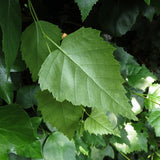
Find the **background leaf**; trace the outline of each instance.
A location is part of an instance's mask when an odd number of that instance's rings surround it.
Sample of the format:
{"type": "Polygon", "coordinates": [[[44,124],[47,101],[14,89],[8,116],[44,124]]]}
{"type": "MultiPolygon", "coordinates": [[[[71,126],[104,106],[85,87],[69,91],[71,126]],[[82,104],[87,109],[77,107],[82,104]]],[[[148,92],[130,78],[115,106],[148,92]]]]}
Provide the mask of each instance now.
{"type": "Polygon", "coordinates": [[[32,107],[33,105],[37,105],[37,101],[35,97],[36,92],[39,90],[39,86],[37,85],[27,85],[29,86],[25,86],[21,88],[17,91],[16,103],[21,105],[22,106],[26,109],[32,107]]]}
{"type": "Polygon", "coordinates": [[[20,106],[16,105],[10,105],[6,106],[1,106],[0,109],[0,140],[1,138],[0,145],[0,150],[2,150],[2,153],[16,151],[17,149],[17,151],[22,147],[26,145],[26,146],[30,144],[36,140],[36,138],[35,138],[30,120],[26,113],[22,110],[20,106]]]}
{"type": "Polygon", "coordinates": [[[114,58],[112,54],[114,50],[114,47],[104,41],[99,35],[99,31],[88,28],[82,28],[77,31],[67,36],[62,42],[60,49],[53,52],[48,56],[43,64],[39,73],[40,78],[39,79],[40,86],[42,90],[48,89],[58,101],[66,100],[70,101],[75,105],[82,105],[90,107],[96,107],[101,109],[106,112],[108,111],[113,112],[116,114],[122,114],[122,115],[132,119],[136,119],[134,115],[130,109],[130,105],[128,104],[128,100],[125,95],[126,92],[123,87],[122,83],[124,82],[119,72],[120,67],[118,63],[114,58]]]}
{"type": "Polygon", "coordinates": [[[3,35],[2,47],[5,54],[5,61],[7,68],[7,73],[9,73],[9,71],[15,60],[18,52],[20,39],[21,37],[21,12],[19,2],[18,0],[0,0],[0,20],[1,18],[0,23],[3,35]]]}
{"type": "Polygon", "coordinates": [[[82,17],[82,21],[84,21],[88,15],[92,8],[94,4],[96,4],[98,0],[87,0],[89,1],[83,0],[75,0],[75,1],[78,5],[81,12],[82,17]]]}
{"type": "MultiPolygon", "coordinates": [[[[51,51],[55,50],[57,48],[52,44],[48,41],[49,40],[44,39],[43,34],[42,34],[39,26],[38,23],[34,23],[32,24],[26,28],[22,35],[22,42],[21,46],[22,56],[24,60],[29,68],[31,73],[32,73],[32,78],[35,82],[38,78],[38,73],[42,64],[47,56],[48,56],[49,52],[47,45],[47,43],[51,51]],[[31,47],[28,47],[29,46],[31,47]]],[[[61,30],[55,25],[51,23],[43,21],[39,21],[40,25],[41,25],[42,29],[44,29],[46,34],[51,38],[58,44],[60,43],[61,37],[61,30]]]]}
{"type": "Polygon", "coordinates": [[[129,153],[133,152],[134,151],[141,151],[143,150],[147,152],[148,148],[147,147],[147,137],[146,133],[143,133],[143,127],[142,129],[141,127],[142,133],[138,131],[140,130],[135,128],[130,124],[128,122],[125,126],[124,131],[122,128],[121,133],[121,138],[119,137],[112,137],[111,139],[111,143],[115,146],[117,150],[122,152],[126,154],[129,153]]]}
{"type": "Polygon", "coordinates": [[[53,98],[52,94],[47,91],[43,91],[45,92],[39,92],[38,96],[38,109],[41,111],[44,121],[49,123],[52,127],[56,127],[58,130],[62,132],[70,138],[72,138],[74,134],[78,124],[79,120],[82,116],[82,110],[80,106],[74,106],[70,103],[65,101],[60,103],[53,98]]]}
{"type": "Polygon", "coordinates": [[[76,160],[75,155],[75,148],[74,144],[70,141],[69,142],[68,138],[61,133],[60,132],[56,132],[52,134],[51,134],[46,141],[46,144],[45,142],[43,150],[44,158],[46,160],[76,160]]]}
{"type": "Polygon", "coordinates": [[[10,75],[8,78],[7,75],[7,71],[6,66],[4,60],[4,58],[0,52],[0,98],[1,98],[7,102],[8,104],[12,103],[13,99],[13,87],[11,79],[10,75]]]}

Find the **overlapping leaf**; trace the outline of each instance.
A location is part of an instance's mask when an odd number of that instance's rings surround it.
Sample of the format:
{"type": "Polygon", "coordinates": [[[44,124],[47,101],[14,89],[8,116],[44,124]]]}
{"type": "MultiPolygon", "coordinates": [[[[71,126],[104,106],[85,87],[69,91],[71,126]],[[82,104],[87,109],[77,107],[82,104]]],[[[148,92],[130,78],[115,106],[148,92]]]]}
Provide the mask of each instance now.
{"type": "Polygon", "coordinates": [[[82,17],[82,21],[84,21],[88,15],[92,8],[94,4],[96,4],[98,0],[86,0],[88,1],[84,0],[75,0],[75,1],[78,5],[81,12],[82,17]]]}
{"type": "Polygon", "coordinates": [[[48,22],[43,21],[39,21],[39,24],[38,23],[34,23],[27,27],[25,31],[23,32],[22,37],[22,41],[21,48],[23,59],[24,59],[32,74],[32,77],[34,81],[38,79],[38,73],[41,66],[47,56],[48,56],[49,52],[48,48],[49,47],[52,52],[55,48],[56,47],[49,42],[49,41],[44,38],[41,30],[39,25],[40,24],[42,29],[44,29],[46,34],[53,40],[58,44],[60,43],[61,37],[61,32],[59,28],[55,25],[52,24],[48,22]],[[48,44],[48,47],[47,46],[48,44]]]}
{"type": "MultiPolygon", "coordinates": [[[[31,123],[28,116],[27,115],[18,105],[9,105],[7,106],[1,106],[0,109],[0,151],[2,151],[2,156],[4,152],[4,155],[10,151],[11,152],[21,149],[21,147],[27,146],[34,142],[36,139],[34,136],[34,135],[31,123]]],[[[7,160],[7,158],[3,158],[5,159],[7,160]]]]}
{"type": "Polygon", "coordinates": [[[5,54],[5,61],[7,68],[7,73],[9,73],[9,71],[15,60],[18,52],[20,39],[21,37],[21,12],[19,2],[18,0],[0,0],[0,25],[2,29],[3,37],[3,42],[2,44],[3,50],[5,54]]]}
{"type": "Polygon", "coordinates": [[[55,100],[51,94],[47,91],[43,91],[45,92],[39,92],[38,96],[38,103],[39,109],[42,113],[43,118],[45,122],[49,122],[49,124],[61,131],[70,138],[72,138],[76,129],[78,122],[82,115],[82,110],[80,106],[73,106],[71,103],[67,102],[66,101],[61,103],[55,100]]]}
{"type": "Polygon", "coordinates": [[[53,52],[48,56],[43,64],[39,73],[39,80],[40,86],[42,90],[48,89],[58,101],[66,100],[70,101],[75,105],[82,105],[90,107],[94,107],[99,108],[106,112],[108,110],[117,114],[120,114],[129,118],[135,119],[135,117],[128,102],[128,100],[125,95],[125,91],[122,84],[124,82],[119,72],[120,67],[118,63],[114,58],[112,54],[115,48],[108,43],[107,43],[99,36],[100,32],[96,30],[89,28],[82,28],[77,31],[71,34],[64,39],[59,49],[53,52]]]}
{"type": "Polygon", "coordinates": [[[60,132],[56,132],[52,134],[51,134],[48,138],[45,144],[44,145],[43,151],[44,157],[45,160],[76,160],[75,155],[75,146],[71,141],[70,142],[68,138],[61,133],[60,132]]]}

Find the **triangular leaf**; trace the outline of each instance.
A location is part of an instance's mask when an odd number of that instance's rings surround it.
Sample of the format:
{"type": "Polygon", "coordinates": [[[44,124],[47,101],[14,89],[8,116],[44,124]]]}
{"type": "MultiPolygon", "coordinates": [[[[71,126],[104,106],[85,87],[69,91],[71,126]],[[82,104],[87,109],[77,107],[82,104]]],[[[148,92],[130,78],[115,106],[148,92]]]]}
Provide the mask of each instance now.
{"type": "Polygon", "coordinates": [[[13,87],[10,76],[8,78],[7,76],[7,72],[6,65],[4,63],[4,59],[1,54],[0,52],[0,98],[1,98],[7,102],[8,104],[12,103],[13,99],[13,87]]]}
{"type": "Polygon", "coordinates": [[[155,128],[155,132],[157,137],[160,137],[160,108],[156,108],[155,110],[154,108],[149,117],[149,121],[148,119],[150,125],[155,128]]]}
{"type": "Polygon", "coordinates": [[[10,152],[15,151],[24,146],[33,143],[36,139],[34,136],[34,135],[31,123],[29,118],[22,108],[17,105],[7,105],[9,106],[4,106],[0,107],[0,150],[5,153],[6,151],[6,154],[9,150],[10,152]]]}
{"type": "Polygon", "coordinates": [[[44,121],[47,122],[54,127],[55,127],[60,131],[62,132],[70,138],[72,138],[77,127],[78,122],[82,115],[82,110],[80,106],[74,106],[70,103],[66,101],[65,101],[61,103],[57,101],[53,98],[52,94],[47,91],[43,91],[45,92],[39,92],[38,96],[37,94],[38,100],[38,106],[40,111],[41,111],[44,121]]]}
{"type": "Polygon", "coordinates": [[[96,4],[98,0],[75,0],[75,1],[78,5],[81,12],[82,17],[82,21],[84,21],[88,15],[92,8],[94,4],[96,4]]]}
{"type": "Polygon", "coordinates": [[[112,126],[111,123],[108,118],[104,113],[105,112],[100,111],[96,109],[94,109],[91,114],[87,119],[84,124],[85,131],[86,129],[89,133],[93,133],[97,135],[98,134],[102,135],[103,134],[114,134],[114,131],[112,126]]]}
{"type": "Polygon", "coordinates": [[[35,82],[38,78],[38,73],[41,66],[47,56],[48,56],[49,52],[48,47],[47,49],[47,44],[51,51],[55,50],[55,46],[50,43],[49,41],[44,38],[40,28],[39,24],[41,25],[42,29],[45,29],[45,33],[49,36],[58,44],[60,43],[61,37],[61,32],[59,28],[55,25],[52,24],[48,22],[43,21],[39,21],[39,23],[34,23],[27,27],[25,31],[23,32],[22,37],[22,41],[21,48],[23,59],[24,59],[32,74],[32,77],[35,82]]]}
{"type": "Polygon", "coordinates": [[[99,36],[100,32],[96,30],[89,28],[82,28],[77,31],[67,36],[62,42],[62,45],[58,48],[60,49],[53,52],[48,56],[43,64],[39,73],[40,78],[39,79],[40,86],[42,90],[48,89],[58,101],[66,100],[70,101],[75,105],[82,105],[90,107],[94,107],[99,108],[106,112],[107,111],[113,112],[117,114],[122,114],[122,115],[132,119],[136,119],[132,111],[127,99],[125,95],[126,92],[123,87],[122,83],[124,82],[119,72],[120,67],[118,63],[114,58],[112,54],[115,48],[108,43],[107,43],[99,36]]]}
{"type": "Polygon", "coordinates": [[[19,2],[18,0],[0,0],[0,24],[2,29],[3,37],[3,42],[2,44],[3,50],[5,54],[5,61],[7,68],[7,73],[9,73],[9,71],[15,60],[18,52],[20,39],[21,37],[21,12],[19,2]]]}
{"type": "Polygon", "coordinates": [[[44,157],[45,160],[76,160],[75,155],[75,146],[72,142],[68,140],[68,138],[61,133],[57,132],[54,133],[48,137],[48,138],[45,144],[44,145],[43,151],[44,157]]]}

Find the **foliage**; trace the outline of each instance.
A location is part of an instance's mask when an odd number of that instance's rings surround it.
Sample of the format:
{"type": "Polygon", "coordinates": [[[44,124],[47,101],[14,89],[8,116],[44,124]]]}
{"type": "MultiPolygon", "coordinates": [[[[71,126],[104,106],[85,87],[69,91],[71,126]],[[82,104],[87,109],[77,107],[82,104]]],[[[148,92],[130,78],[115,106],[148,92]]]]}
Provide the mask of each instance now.
{"type": "Polygon", "coordinates": [[[0,48],[0,159],[7,160],[88,160],[116,159],[118,160],[129,159],[160,159],[159,141],[160,131],[160,107],[160,86],[159,82],[160,74],[160,67],[158,63],[160,48],[160,39],[159,21],[160,6],[158,1],[142,0],[129,1],[121,0],[83,0],[65,1],[51,5],[49,1],[36,1],[0,0],[1,4],[0,9],[0,25],[1,29],[0,34],[1,41],[0,48]],[[74,19],[73,11],[76,16],[74,19]]]}

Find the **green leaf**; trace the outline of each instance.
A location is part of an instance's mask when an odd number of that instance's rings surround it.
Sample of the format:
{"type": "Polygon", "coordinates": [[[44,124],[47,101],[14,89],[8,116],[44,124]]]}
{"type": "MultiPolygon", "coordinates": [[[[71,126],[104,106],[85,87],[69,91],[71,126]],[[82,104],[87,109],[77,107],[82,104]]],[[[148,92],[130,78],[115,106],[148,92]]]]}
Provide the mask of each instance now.
{"type": "Polygon", "coordinates": [[[15,60],[18,52],[20,39],[21,37],[21,12],[19,2],[18,0],[0,0],[0,25],[2,29],[3,37],[3,42],[2,44],[3,50],[5,54],[5,61],[7,68],[7,72],[9,75],[9,71],[15,60]]]}
{"type": "Polygon", "coordinates": [[[133,127],[131,124],[127,123],[125,126],[124,130],[121,130],[121,138],[119,137],[112,137],[110,141],[111,141],[111,143],[115,146],[118,151],[125,153],[125,154],[130,153],[134,151],[140,151],[145,150],[143,151],[147,152],[147,137],[146,133],[143,133],[139,132],[139,130],[133,127]]]}
{"type": "Polygon", "coordinates": [[[32,78],[35,82],[38,78],[38,73],[42,64],[47,56],[48,56],[49,52],[47,45],[47,43],[51,51],[55,50],[56,49],[54,45],[52,45],[49,41],[44,38],[40,28],[39,25],[40,24],[43,30],[45,30],[45,34],[46,34],[52,38],[57,44],[60,44],[61,36],[61,32],[59,28],[55,25],[52,24],[48,22],[43,21],[39,21],[39,24],[38,23],[34,23],[27,27],[23,33],[22,36],[22,43],[21,45],[22,57],[26,63],[29,68],[31,73],[32,73],[32,78]],[[31,47],[28,47],[29,46],[31,47]]]}
{"type": "Polygon", "coordinates": [[[148,6],[149,4],[150,6],[150,0],[144,0],[148,6]]]}
{"type": "Polygon", "coordinates": [[[99,22],[103,30],[104,31],[109,34],[113,36],[119,36],[123,35],[128,31],[129,31],[134,24],[135,24],[137,17],[139,13],[139,1],[137,5],[137,1],[129,1],[123,0],[119,1],[113,0],[103,0],[101,6],[99,16],[99,22]]]}
{"type": "Polygon", "coordinates": [[[114,134],[114,131],[112,126],[111,123],[108,118],[104,113],[103,111],[100,111],[96,109],[94,109],[91,114],[87,119],[84,124],[85,131],[86,129],[89,133],[93,133],[97,135],[98,134],[102,135],[103,134],[114,134]]]}
{"type": "Polygon", "coordinates": [[[114,151],[112,147],[109,145],[106,147],[106,156],[108,156],[112,158],[113,159],[114,159],[114,155],[115,157],[114,152],[114,151]]]}
{"type": "Polygon", "coordinates": [[[160,108],[155,108],[157,109],[153,109],[149,117],[148,121],[151,126],[154,127],[155,131],[157,137],[160,137],[160,108]]]}
{"type": "Polygon", "coordinates": [[[120,63],[121,67],[122,65],[121,72],[122,74],[130,86],[143,90],[144,90],[149,86],[156,80],[157,80],[157,77],[152,74],[144,65],[140,66],[131,55],[124,51],[124,49],[120,47],[117,47],[117,49],[114,54],[116,58],[120,63]]]}
{"type": "Polygon", "coordinates": [[[159,108],[160,106],[160,85],[158,84],[153,84],[153,85],[149,87],[149,90],[147,95],[147,99],[145,99],[145,107],[151,111],[156,108],[159,108]]]}
{"type": "Polygon", "coordinates": [[[58,101],[64,101],[65,99],[71,102],[75,105],[82,105],[90,107],[95,107],[101,109],[105,112],[110,111],[116,114],[120,114],[127,117],[131,119],[136,119],[136,118],[130,108],[131,108],[125,95],[126,92],[122,84],[124,82],[119,72],[120,67],[118,63],[114,58],[112,54],[115,48],[108,43],[107,43],[99,36],[100,32],[96,30],[89,28],[82,28],[69,35],[63,40],[61,45],[58,50],[53,52],[48,56],[43,64],[39,73],[40,78],[39,79],[40,86],[42,90],[48,89],[58,101]]]}
{"type": "Polygon", "coordinates": [[[96,147],[92,147],[91,152],[91,159],[94,160],[103,160],[105,156],[106,152],[105,149],[97,149],[96,147]]]}
{"type": "Polygon", "coordinates": [[[72,138],[77,127],[79,120],[82,116],[82,110],[80,106],[74,106],[70,103],[66,101],[65,101],[61,103],[57,101],[53,98],[52,94],[47,91],[43,91],[45,92],[39,92],[38,96],[37,94],[38,102],[38,109],[41,111],[43,118],[44,121],[49,123],[52,127],[56,127],[58,130],[62,132],[70,138],[72,138]]]}
{"type": "Polygon", "coordinates": [[[35,95],[38,90],[39,90],[39,86],[35,85],[28,85],[30,86],[25,86],[21,88],[17,91],[16,103],[21,105],[22,107],[26,109],[31,107],[37,104],[37,100],[35,99],[35,95]]]}
{"type": "Polygon", "coordinates": [[[10,77],[11,76],[7,77],[7,72],[6,65],[4,63],[4,59],[2,55],[1,54],[0,52],[0,98],[1,98],[7,102],[8,104],[12,103],[13,99],[13,87],[12,82],[10,77]]]}
{"type": "Polygon", "coordinates": [[[81,12],[82,17],[82,21],[84,21],[88,15],[91,10],[94,4],[95,5],[96,4],[98,0],[86,0],[88,1],[84,0],[75,0],[75,1],[78,5],[81,12]]]}
{"type": "Polygon", "coordinates": [[[2,153],[6,153],[15,151],[19,151],[20,148],[26,145],[26,146],[29,145],[35,141],[36,139],[34,136],[33,130],[32,127],[30,120],[28,116],[23,110],[20,106],[16,105],[9,105],[7,106],[1,106],[0,109],[0,150],[2,150],[2,153]]]}
{"type": "Polygon", "coordinates": [[[29,158],[25,158],[12,153],[10,155],[9,153],[8,160],[31,160],[29,158]]]}
{"type": "Polygon", "coordinates": [[[151,6],[153,6],[155,8],[157,15],[160,15],[160,1],[158,1],[152,0],[151,2],[151,6]]]}
{"type": "Polygon", "coordinates": [[[76,160],[75,155],[75,148],[74,144],[70,141],[69,142],[68,138],[61,133],[60,132],[56,132],[54,133],[47,138],[49,139],[47,139],[45,144],[44,145],[43,151],[44,159],[47,160],[76,160]]]}

